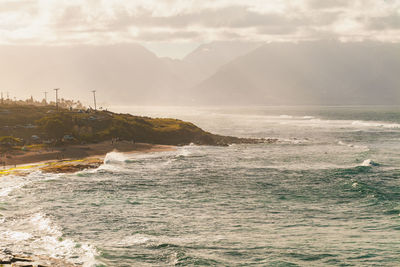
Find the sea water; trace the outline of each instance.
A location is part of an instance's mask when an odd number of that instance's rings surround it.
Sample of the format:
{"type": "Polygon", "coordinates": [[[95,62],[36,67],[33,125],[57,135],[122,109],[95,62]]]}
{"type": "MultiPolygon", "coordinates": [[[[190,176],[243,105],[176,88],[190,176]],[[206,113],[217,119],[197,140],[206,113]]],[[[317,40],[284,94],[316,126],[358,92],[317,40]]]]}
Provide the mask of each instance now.
{"type": "Polygon", "coordinates": [[[228,147],[192,146],[179,147],[174,151],[140,154],[109,153],[101,167],[75,174],[44,174],[36,171],[25,177],[7,176],[0,178],[0,248],[7,248],[13,251],[54,257],[85,266],[337,266],[400,266],[400,107],[257,107],[201,108],[115,107],[117,111],[157,117],[172,117],[191,121],[209,132],[243,137],[278,138],[276,144],[232,145],[228,147]]]}

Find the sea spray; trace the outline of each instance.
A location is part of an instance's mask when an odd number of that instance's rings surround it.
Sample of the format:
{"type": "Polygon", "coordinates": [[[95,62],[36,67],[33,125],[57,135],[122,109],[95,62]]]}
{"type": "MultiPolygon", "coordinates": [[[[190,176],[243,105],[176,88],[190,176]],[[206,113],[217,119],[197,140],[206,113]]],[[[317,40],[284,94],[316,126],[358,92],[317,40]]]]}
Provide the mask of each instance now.
{"type": "Polygon", "coordinates": [[[104,159],[104,164],[119,163],[124,163],[127,158],[125,154],[124,153],[116,152],[111,152],[107,153],[104,159]]]}
{"type": "Polygon", "coordinates": [[[367,159],[363,161],[360,166],[370,167],[371,166],[380,166],[380,164],[376,162],[374,162],[374,161],[370,159],[367,159]]]}

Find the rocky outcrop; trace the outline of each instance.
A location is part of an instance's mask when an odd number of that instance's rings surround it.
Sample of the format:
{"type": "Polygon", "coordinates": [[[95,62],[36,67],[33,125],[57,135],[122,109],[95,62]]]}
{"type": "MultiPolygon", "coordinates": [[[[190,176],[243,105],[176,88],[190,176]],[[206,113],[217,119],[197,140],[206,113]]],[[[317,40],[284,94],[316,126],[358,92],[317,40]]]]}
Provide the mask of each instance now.
{"type": "Polygon", "coordinates": [[[58,259],[44,257],[46,256],[31,256],[16,254],[7,249],[0,249],[0,266],[9,267],[73,267],[78,266],[58,259]]]}
{"type": "Polygon", "coordinates": [[[41,168],[40,168],[42,172],[47,173],[73,173],[87,169],[93,169],[98,168],[102,163],[103,165],[103,160],[99,159],[85,159],[85,160],[77,162],[78,161],[62,161],[50,164],[41,168]]]}

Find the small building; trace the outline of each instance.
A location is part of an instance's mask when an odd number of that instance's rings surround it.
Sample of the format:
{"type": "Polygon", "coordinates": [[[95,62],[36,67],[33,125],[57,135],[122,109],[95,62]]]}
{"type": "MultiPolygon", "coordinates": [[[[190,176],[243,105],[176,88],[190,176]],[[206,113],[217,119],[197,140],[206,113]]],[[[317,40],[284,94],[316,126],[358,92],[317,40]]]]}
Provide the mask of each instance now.
{"type": "Polygon", "coordinates": [[[31,138],[33,141],[39,141],[40,139],[40,137],[36,135],[32,135],[31,138]]]}
{"type": "Polygon", "coordinates": [[[29,129],[37,128],[37,126],[31,124],[27,124],[22,127],[29,129]]]}
{"type": "Polygon", "coordinates": [[[63,141],[74,141],[75,139],[73,136],[69,135],[64,135],[63,137],[63,141]]]}

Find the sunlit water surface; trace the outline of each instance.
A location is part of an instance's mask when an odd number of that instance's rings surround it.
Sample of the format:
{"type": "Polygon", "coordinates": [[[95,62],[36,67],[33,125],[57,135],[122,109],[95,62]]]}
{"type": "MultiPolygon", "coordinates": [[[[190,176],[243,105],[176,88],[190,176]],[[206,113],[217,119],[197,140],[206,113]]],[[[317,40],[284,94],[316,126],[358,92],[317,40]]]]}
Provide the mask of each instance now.
{"type": "Polygon", "coordinates": [[[159,117],[172,117],[191,121],[208,131],[220,134],[247,137],[279,138],[277,144],[233,145],[228,147],[186,146],[170,152],[143,154],[129,154],[109,153],[100,169],[65,175],[33,173],[26,177],[0,177],[0,246],[18,252],[49,255],[87,266],[180,266],[400,266],[400,109],[393,107],[273,107],[245,108],[195,108],[115,107],[116,111],[159,117]]]}

